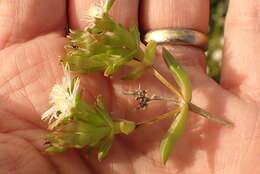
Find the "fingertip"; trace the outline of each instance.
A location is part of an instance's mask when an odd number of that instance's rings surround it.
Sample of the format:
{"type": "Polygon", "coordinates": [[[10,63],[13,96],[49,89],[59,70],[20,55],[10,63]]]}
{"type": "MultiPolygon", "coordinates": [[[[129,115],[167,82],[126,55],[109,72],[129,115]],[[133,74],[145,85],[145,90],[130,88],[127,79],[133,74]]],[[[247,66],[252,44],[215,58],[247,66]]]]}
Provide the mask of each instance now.
{"type": "MultiPolygon", "coordinates": [[[[120,1],[115,1],[115,3],[112,8],[110,12],[110,15],[119,23],[127,27],[133,24],[137,24],[138,22],[138,10],[139,0],[118,0],[120,1]]],[[[70,28],[75,29],[84,29],[88,24],[87,20],[85,20],[86,15],[87,11],[91,6],[96,5],[101,1],[99,0],[72,0],[70,1],[69,2],[69,24],[70,28]]]]}
{"type": "Polygon", "coordinates": [[[141,11],[140,18],[140,22],[142,30],[145,31],[153,29],[170,28],[192,29],[203,32],[208,32],[209,8],[209,0],[199,0],[195,1],[185,0],[180,1],[166,0],[162,1],[154,0],[143,0],[140,6],[141,11]]]}

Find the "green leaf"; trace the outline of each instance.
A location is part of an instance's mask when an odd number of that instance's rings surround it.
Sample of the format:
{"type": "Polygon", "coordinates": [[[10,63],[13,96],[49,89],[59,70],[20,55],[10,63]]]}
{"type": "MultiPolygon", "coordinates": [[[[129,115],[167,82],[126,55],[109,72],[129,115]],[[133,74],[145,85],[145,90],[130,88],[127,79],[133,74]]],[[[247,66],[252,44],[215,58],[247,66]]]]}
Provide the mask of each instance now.
{"type": "Polygon", "coordinates": [[[107,14],[112,7],[115,1],[116,0],[106,0],[105,2],[106,2],[105,7],[105,11],[107,14]]]}
{"type": "Polygon", "coordinates": [[[120,119],[116,120],[114,120],[114,134],[117,134],[122,133],[127,135],[131,133],[135,130],[136,126],[136,123],[131,121],[120,119]]]}
{"type": "Polygon", "coordinates": [[[76,102],[76,106],[75,107],[72,111],[73,114],[72,117],[76,118],[90,124],[98,126],[102,126],[104,125],[104,121],[102,117],[100,117],[95,108],[95,105],[91,105],[86,103],[82,98],[82,92],[81,92],[77,94],[76,102]]]}
{"type": "Polygon", "coordinates": [[[150,41],[146,47],[144,54],[141,57],[143,58],[140,63],[133,67],[133,70],[126,74],[122,79],[125,80],[133,80],[137,79],[142,76],[145,71],[150,67],[153,65],[154,60],[156,52],[157,44],[156,42],[152,41],[151,42],[150,41]]]}
{"type": "Polygon", "coordinates": [[[149,66],[153,65],[154,60],[156,52],[157,44],[155,41],[150,41],[147,45],[145,50],[143,64],[144,62],[145,66],[149,66]]]}
{"type": "Polygon", "coordinates": [[[164,164],[165,164],[171,153],[174,146],[181,135],[185,127],[185,124],[187,120],[189,111],[188,104],[184,104],[183,108],[177,116],[175,120],[171,125],[167,133],[161,142],[160,149],[161,162],[164,164]]]}
{"type": "Polygon", "coordinates": [[[102,139],[107,136],[111,134],[112,130],[112,129],[109,125],[97,126],[93,125],[80,121],[78,122],[79,126],[77,134],[77,140],[76,145],[83,147],[87,145],[96,144],[102,139]]]}
{"type": "Polygon", "coordinates": [[[163,56],[164,60],[166,63],[168,67],[171,72],[171,73],[175,79],[181,90],[182,95],[184,99],[187,103],[191,101],[192,93],[192,87],[190,79],[188,75],[181,66],[176,60],[170,53],[169,51],[164,48],[163,49],[163,56]]]}
{"type": "Polygon", "coordinates": [[[113,141],[113,136],[110,136],[106,138],[100,143],[98,155],[98,160],[100,160],[104,158],[107,154],[112,145],[113,141]]]}
{"type": "Polygon", "coordinates": [[[233,123],[229,121],[215,115],[191,103],[189,103],[189,107],[190,111],[191,111],[200,115],[201,116],[216,122],[222,124],[226,126],[232,126],[233,124],[233,123]]]}
{"type": "Polygon", "coordinates": [[[145,68],[142,63],[141,65],[137,67],[125,75],[124,75],[122,79],[125,80],[134,80],[139,78],[140,77],[141,77],[145,70],[145,68]]]}
{"type": "MultiPolygon", "coordinates": [[[[115,72],[121,67],[131,60],[137,52],[137,50],[133,50],[133,51],[128,53],[128,56],[127,54],[124,58],[123,56],[119,61],[119,59],[107,67],[104,73],[104,76],[108,76],[114,73],[115,72]]],[[[113,57],[112,55],[111,57],[113,57]]],[[[117,55],[116,57],[118,57],[117,55]]]]}
{"type": "Polygon", "coordinates": [[[68,149],[64,147],[51,146],[47,148],[46,147],[45,152],[52,154],[55,153],[59,153],[64,152],[68,149]]]}
{"type": "Polygon", "coordinates": [[[111,117],[110,117],[106,108],[105,104],[101,95],[100,95],[96,97],[96,109],[97,111],[103,119],[104,120],[112,127],[113,121],[111,117]]]}
{"type": "Polygon", "coordinates": [[[136,43],[136,47],[138,48],[140,43],[140,33],[136,24],[133,24],[130,28],[129,32],[130,32],[136,43]]]}
{"type": "Polygon", "coordinates": [[[184,130],[188,116],[189,106],[189,104],[191,100],[192,95],[192,91],[191,82],[188,76],[188,75],[181,66],[170,53],[170,52],[163,48],[163,57],[172,75],[180,88],[182,96],[184,100],[181,107],[181,111],[177,116],[175,120],[171,125],[166,135],[163,139],[161,143],[160,151],[161,155],[161,160],[164,164],[165,163],[169,157],[174,146],[175,146],[176,142],[181,135],[184,130]]]}

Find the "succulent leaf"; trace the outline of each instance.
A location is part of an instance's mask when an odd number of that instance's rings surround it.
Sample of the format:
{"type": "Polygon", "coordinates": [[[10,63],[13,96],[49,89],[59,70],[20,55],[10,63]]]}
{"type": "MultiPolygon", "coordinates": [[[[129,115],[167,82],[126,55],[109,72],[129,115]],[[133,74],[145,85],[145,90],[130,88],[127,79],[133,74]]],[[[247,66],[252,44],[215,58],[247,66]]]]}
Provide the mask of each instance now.
{"type": "Polygon", "coordinates": [[[176,81],[179,86],[182,93],[183,99],[184,97],[185,102],[189,102],[191,101],[192,93],[192,88],[191,81],[188,75],[185,71],[177,61],[171,54],[169,51],[164,48],[163,49],[163,56],[164,60],[166,63],[172,75],[176,81]]]}
{"type": "Polygon", "coordinates": [[[160,150],[161,156],[161,160],[164,164],[165,163],[169,157],[174,146],[175,146],[176,142],[184,130],[188,116],[189,112],[189,104],[191,99],[192,93],[191,82],[186,72],[170,53],[164,47],[163,49],[163,57],[172,75],[176,81],[180,88],[183,99],[180,113],[179,113],[174,121],[171,125],[167,133],[161,142],[160,150]]]}
{"type": "Polygon", "coordinates": [[[98,155],[98,160],[102,160],[107,154],[112,145],[113,141],[113,135],[110,135],[112,136],[106,138],[100,143],[98,155]]]}
{"type": "Polygon", "coordinates": [[[160,147],[161,161],[164,165],[172,152],[172,150],[176,144],[177,141],[181,135],[184,130],[186,121],[187,121],[189,108],[187,104],[185,104],[180,112],[177,116],[173,123],[171,125],[167,133],[163,139],[162,139],[160,147]]]}

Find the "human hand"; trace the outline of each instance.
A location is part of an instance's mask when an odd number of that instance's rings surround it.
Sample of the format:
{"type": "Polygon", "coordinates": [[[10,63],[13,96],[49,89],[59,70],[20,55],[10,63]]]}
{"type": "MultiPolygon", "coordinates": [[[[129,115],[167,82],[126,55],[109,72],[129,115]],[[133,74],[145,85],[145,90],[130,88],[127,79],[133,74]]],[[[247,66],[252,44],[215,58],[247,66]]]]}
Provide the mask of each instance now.
{"type": "MultiPolygon", "coordinates": [[[[43,153],[44,147],[42,137],[47,131],[39,116],[48,108],[48,94],[54,83],[60,79],[62,75],[61,68],[58,64],[58,56],[63,55],[66,41],[64,31],[67,25],[73,29],[83,29],[86,24],[83,20],[85,11],[95,0],[71,0],[67,2],[63,0],[50,1],[31,0],[21,1],[0,1],[0,19],[1,23],[0,32],[0,92],[1,96],[0,111],[0,173],[136,173],[213,173],[217,174],[226,173],[259,173],[260,169],[257,164],[260,151],[258,147],[260,143],[258,139],[259,134],[258,107],[259,66],[260,62],[256,59],[260,54],[258,50],[258,37],[260,28],[257,13],[256,1],[230,0],[230,8],[227,20],[225,39],[225,50],[222,71],[221,86],[217,84],[207,77],[204,70],[205,55],[200,49],[184,46],[168,46],[173,55],[180,61],[192,79],[193,87],[193,103],[215,114],[226,118],[234,123],[234,128],[228,128],[191,114],[185,133],[178,142],[171,157],[165,166],[159,162],[159,143],[169,125],[169,119],[152,126],[138,129],[131,135],[117,137],[109,154],[101,163],[96,160],[94,154],[87,157],[77,151],[70,151],[62,154],[48,155],[43,153]]],[[[127,26],[138,21],[140,29],[144,31],[161,28],[184,28],[207,32],[208,22],[208,1],[190,1],[186,0],[178,1],[166,0],[162,1],[150,0],[118,0],[113,10],[113,16],[121,23],[127,26]],[[141,7],[138,19],[138,3],[141,7]]],[[[163,96],[170,95],[169,91],[148,73],[135,82],[122,81],[116,78],[108,79],[97,73],[82,77],[82,84],[86,94],[86,99],[91,103],[96,95],[101,94],[104,98],[113,116],[122,117],[136,121],[146,120],[168,111],[171,107],[170,103],[158,102],[151,103],[146,111],[136,111],[134,97],[124,95],[123,92],[132,89],[137,89],[140,83],[141,89],[147,89],[150,93],[163,96]]],[[[159,55],[154,66],[170,78],[169,73],[159,55]]]]}

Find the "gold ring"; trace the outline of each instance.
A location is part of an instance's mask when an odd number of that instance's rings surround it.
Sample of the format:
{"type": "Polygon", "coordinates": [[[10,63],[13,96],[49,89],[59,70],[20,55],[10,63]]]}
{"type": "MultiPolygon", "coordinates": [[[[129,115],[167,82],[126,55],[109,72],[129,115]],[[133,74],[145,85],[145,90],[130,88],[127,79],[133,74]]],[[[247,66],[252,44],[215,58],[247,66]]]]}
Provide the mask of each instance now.
{"type": "Polygon", "coordinates": [[[156,30],[153,30],[146,33],[144,37],[144,41],[147,42],[151,41],[152,40],[158,43],[164,43],[176,45],[185,45],[197,47],[204,49],[207,49],[208,39],[207,35],[203,33],[194,30],[182,29],[160,29],[156,30]]]}

